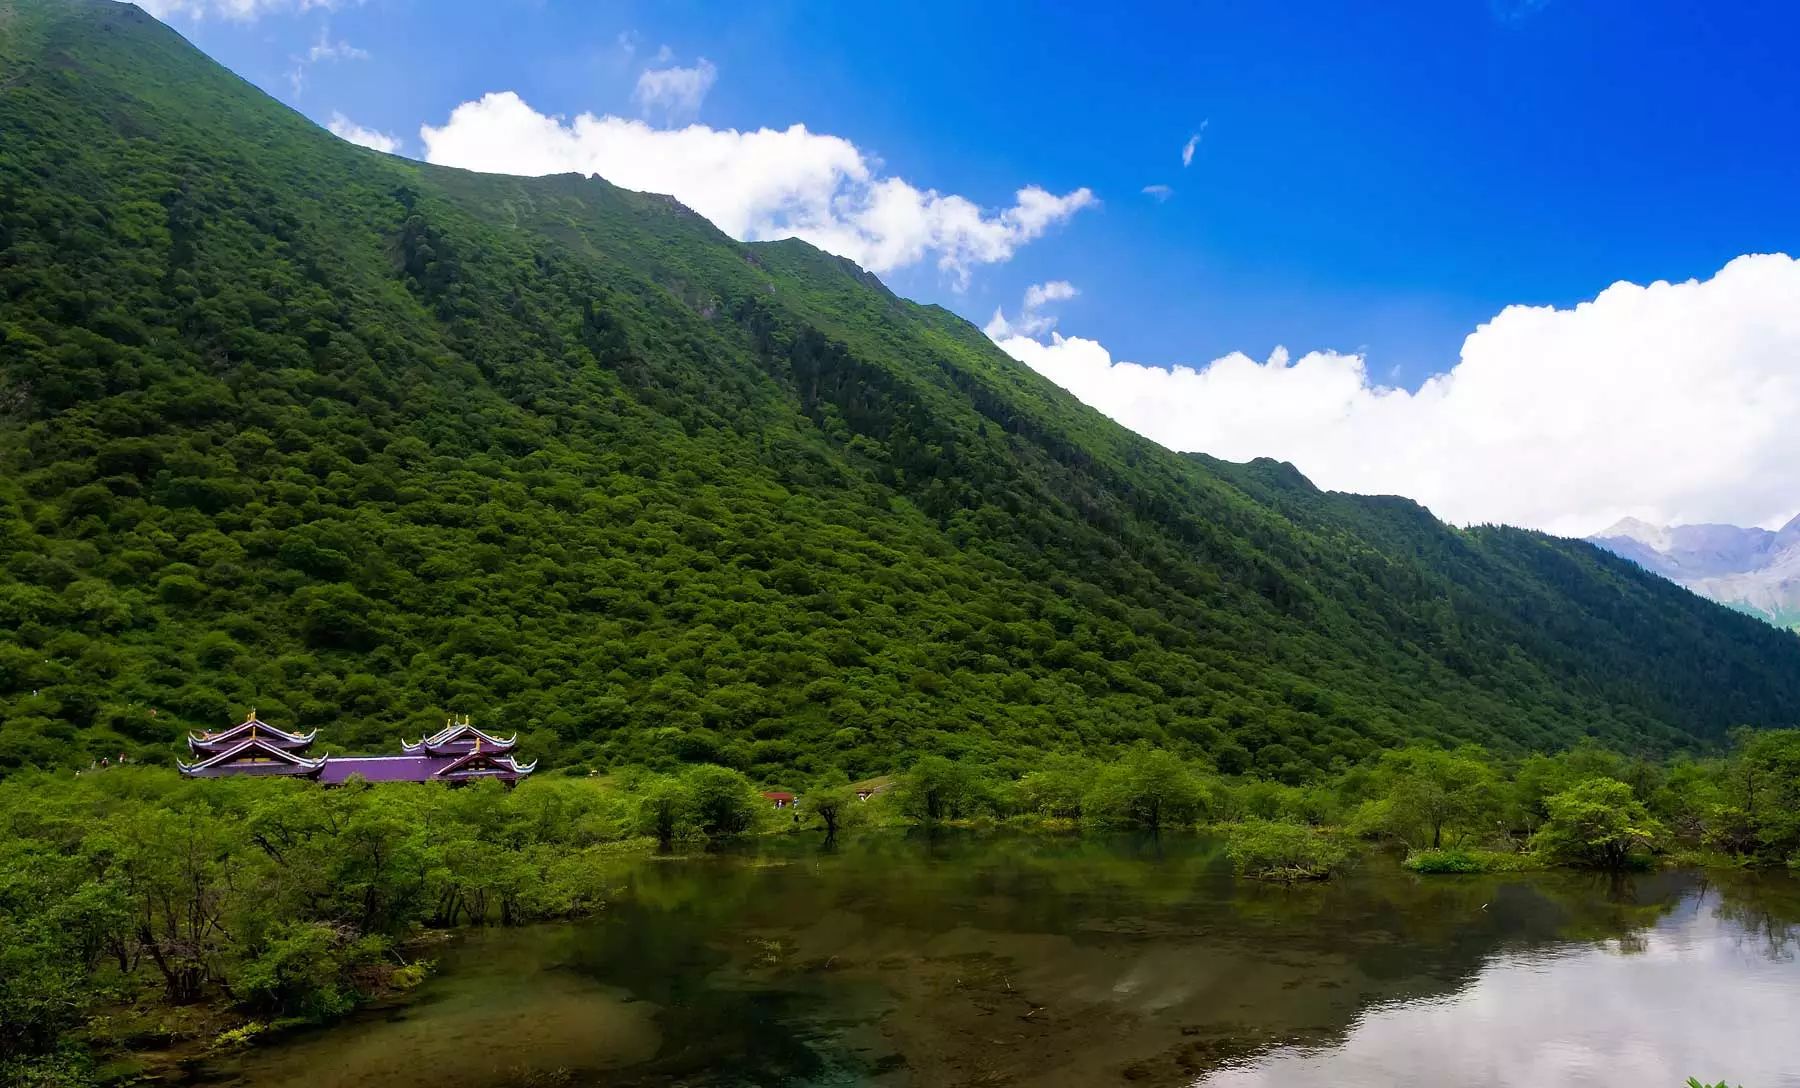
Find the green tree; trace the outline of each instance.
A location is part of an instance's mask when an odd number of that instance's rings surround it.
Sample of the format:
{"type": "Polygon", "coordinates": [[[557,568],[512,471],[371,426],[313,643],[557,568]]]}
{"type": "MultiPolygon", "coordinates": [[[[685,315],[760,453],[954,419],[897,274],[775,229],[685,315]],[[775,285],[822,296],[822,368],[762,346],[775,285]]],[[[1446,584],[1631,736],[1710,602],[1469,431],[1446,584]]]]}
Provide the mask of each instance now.
{"type": "Polygon", "coordinates": [[[694,818],[700,830],[708,836],[737,835],[750,829],[764,803],[749,781],[741,772],[721,766],[702,764],[685,768],[682,774],[693,808],[694,818]]]}
{"type": "Polygon", "coordinates": [[[1609,778],[1589,778],[1548,799],[1548,817],[1534,838],[1534,845],[1552,859],[1566,863],[1611,870],[1625,868],[1635,853],[1655,848],[1663,838],[1663,829],[1625,783],[1609,778]]]}
{"type": "Polygon", "coordinates": [[[382,948],[380,941],[356,940],[352,934],[323,922],[277,922],[258,947],[233,972],[233,991],[254,1008],[275,1015],[321,1021],[342,1015],[356,1005],[356,994],[349,976],[353,967],[379,958],[382,948]]]}
{"type": "Polygon", "coordinates": [[[1196,776],[1184,761],[1167,750],[1138,747],[1125,754],[1122,758],[1099,769],[1083,799],[1083,813],[1104,824],[1156,830],[1166,826],[1192,823],[1201,813],[1204,796],[1196,776]]]}
{"type": "Polygon", "coordinates": [[[1453,843],[1497,826],[1499,815],[1499,788],[1493,769],[1479,750],[1463,749],[1451,752],[1416,745],[1383,755],[1377,776],[1382,785],[1376,807],[1361,814],[1358,823],[1384,832],[1415,848],[1441,848],[1447,836],[1453,843]]]}
{"type": "Polygon", "coordinates": [[[801,795],[800,801],[809,811],[817,816],[829,835],[835,835],[844,819],[846,813],[853,810],[853,806],[858,802],[847,784],[835,781],[829,781],[813,787],[801,795]]]}
{"type": "Polygon", "coordinates": [[[640,834],[653,836],[663,849],[668,849],[677,838],[683,837],[686,832],[697,830],[697,805],[691,786],[683,777],[659,775],[647,778],[638,784],[636,826],[640,834]]]}
{"type": "Polygon", "coordinates": [[[1014,787],[1017,804],[1022,810],[1050,817],[1079,820],[1083,815],[1084,796],[1093,784],[1095,766],[1092,760],[1075,753],[1053,753],[1046,757],[1041,766],[1023,775],[1014,787]]]}
{"type": "Polygon", "coordinates": [[[937,755],[926,755],[916,761],[902,777],[899,787],[899,799],[903,810],[916,818],[929,822],[962,817],[971,813],[978,795],[976,778],[966,765],[937,755]]]}

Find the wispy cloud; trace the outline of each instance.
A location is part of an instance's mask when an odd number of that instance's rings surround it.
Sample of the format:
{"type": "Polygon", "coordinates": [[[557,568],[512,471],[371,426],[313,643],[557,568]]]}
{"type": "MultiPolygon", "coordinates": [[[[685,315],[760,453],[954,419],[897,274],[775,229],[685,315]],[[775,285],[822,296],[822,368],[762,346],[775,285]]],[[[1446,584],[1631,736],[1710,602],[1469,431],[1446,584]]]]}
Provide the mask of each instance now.
{"type": "Polygon", "coordinates": [[[1489,0],[1489,10],[1495,20],[1504,24],[1516,23],[1529,18],[1550,5],[1551,0],[1489,0]]]}
{"type": "Polygon", "coordinates": [[[355,46],[344,40],[332,40],[329,35],[329,27],[321,27],[319,37],[313,44],[306,55],[308,61],[314,63],[325,61],[352,60],[369,60],[371,55],[367,50],[355,46]]]}
{"type": "Polygon", "coordinates": [[[328,25],[321,25],[317,38],[305,53],[292,56],[290,60],[292,64],[288,76],[292,93],[297,96],[303,92],[311,68],[321,63],[329,63],[341,61],[365,61],[371,59],[371,53],[342,39],[332,39],[328,25]]]}
{"type": "Polygon", "coordinates": [[[640,74],[633,95],[634,101],[646,112],[657,108],[669,119],[690,118],[697,114],[705,98],[717,79],[717,67],[705,58],[701,58],[693,67],[674,66],[658,69],[647,69],[640,74]]]}
{"type": "Polygon", "coordinates": [[[1181,151],[1181,160],[1184,168],[1189,167],[1202,140],[1205,132],[1210,123],[1210,118],[1202,121],[1197,130],[1188,138],[1181,151]]]}
{"type": "Polygon", "coordinates": [[[266,14],[282,12],[303,12],[318,9],[331,11],[361,3],[363,0],[138,0],[139,6],[156,18],[166,21],[176,16],[198,21],[210,17],[220,17],[241,22],[252,22],[266,14]]]}
{"type": "Polygon", "coordinates": [[[1166,184],[1152,184],[1143,187],[1141,192],[1154,198],[1159,202],[1167,201],[1173,194],[1174,190],[1166,184]]]}

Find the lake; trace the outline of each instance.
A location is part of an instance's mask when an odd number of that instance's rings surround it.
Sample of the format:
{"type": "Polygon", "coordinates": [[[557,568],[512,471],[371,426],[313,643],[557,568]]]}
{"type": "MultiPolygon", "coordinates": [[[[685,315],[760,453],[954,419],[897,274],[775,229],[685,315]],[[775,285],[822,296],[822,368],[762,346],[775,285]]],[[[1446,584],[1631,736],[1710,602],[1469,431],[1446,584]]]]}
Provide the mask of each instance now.
{"type": "Polygon", "coordinates": [[[440,971],[405,1005],[188,1070],[191,1082],[269,1088],[547,1088],[558,1086],[1137,1085],[1534,1088],[1679,1086],[1691,1074],[1758,1088],[1800,1085],[1799,882],[1792,877],[1669,871],[1622,877],[1564,874],[1416,878],[1382,857],[1331,883],[1285,887],[1235,880],[1216,842],[1186,837],[1111,840],[955,832],[768,839],[709,856],[621,860],[613,905],[591,921],[472,932],[439,951],[440,971]]]}

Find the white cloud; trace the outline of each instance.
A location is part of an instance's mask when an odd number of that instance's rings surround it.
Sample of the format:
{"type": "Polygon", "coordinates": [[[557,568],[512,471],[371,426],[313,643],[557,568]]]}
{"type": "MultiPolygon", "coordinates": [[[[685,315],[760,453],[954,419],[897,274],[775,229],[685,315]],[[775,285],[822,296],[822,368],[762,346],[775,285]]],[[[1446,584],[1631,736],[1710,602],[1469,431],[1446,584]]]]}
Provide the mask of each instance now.
{"type": "Polygon", "coordinates": [[[1183,146],[1181,153],[1181,160],[1184,168],[1190,166],[1197,149],[1210,122],[1210,118],[1202,121],[1196,132],[1191,135],[1183,146]]]}
{"type": "Polygon", "coordinates": [[[210,17],[220,17],[243,22],[253,21],[263,15],[278,12],[303,12],[316,9],[334,11],[362,0],[137,0],[138,5],[155,18],[165,21],[178,16],[198,21],[210,17]]]}
{"type": "Polygon", "coordinates": [[[371,55],[368,51],[355,46],[344,40],[332,40],[328,26],[322,26],[317,39],[305,54],[290,57],[293,66],[288,74],[291,90],[295,96],[299,96],[305,88],[308,72],[311,67],[322,62],[334,62],[342,60],[369,60],[371,55]]]}
{"type": "Polygon", "coordinates": [[[1024,294],[1020,313],[1016,319],[1008,319],[998,307],[984,330],[989,337],[999,341],[1011,337],[1031,337],[1041,335],[1056,326],[1057,317],[1039,312],[1046,303],[1068,300],[1077,296],[1080,291],[1067,281],[1053,281],[1028,287],[1024,294]]]}
{"type": "Polygon", "coordinates": [[[690,117],[696,114],[717,78],[717,68],[709,61],[702,57],[694,67],[673,66],[661,69],[647,69],[640,74],[633,95],[634,100],[643,110],[660,109],[669,117],[690,117]]]}
{"type": "Polygon", "coordinates": [[[973,266],[1007,261],[1017,249],[1097,200],[1086,187],[1059,196],[1032,185],[1017,191],[1012,206],[992,212],[963,197],[915,187],[903,179],[882,174],[878,163],[845,138],[811,132],[804,126],[743,131],[695,126],[662,130],[637,120],[587,114],[568,119],[540,114],[513,92],[500,92],[457,106],[443,127],[421,127],[427,162],[523,176],[570,172],[599,175],[626,188],[671,194],[736,238],[753,239],[799,237],[880,273],[931,258],[962,285],[973,266]]]}
{"type": "Polygon", "coordinates": [[[1154,198],[1159,202],[1164,202],[1173,194],[1173,190],[1170,186],[1163,184],[1153,184],[1143,187],[1141,192],[1154,198]]]}
{"type": "Polygon", "coordinates": [[[316,63],[323,61],[352,60],[368,60],[371,55],[368,51],[355,46],[344,40],[331,40],[328,27],[322,27],[318,38],[310,48],[306,56],[307,62],[316,63]]]}
{"type": "Polygon", "coordinates": [[[1023,302],[1026,310],[1035,310],[1047,302],[1068,300],[1077,296],[1080,291],[1067,281],[1051,281],[1046,283],[1029,286],[1025,292],[1023,302]]]}
{"type": "Polygon", "coordinates": [[[1739,257],[1705,282],[1616,284],[1574,308],[1511,306],[1466,337],[1458,364],[1411,392],[1374,383],[1361,355],[1313,351],[1294,361],[1279,347],[1265,363],[1235,352],[1201,367],[1162,368],[1117,360],[1095,340],[1055,335],[1046,343],[1002,328],[1001,347],[1106,414],[1166,446],[1240,460],[1264,455],[1292,462],[1323,488],[1411,496],[1454,523],[1498,521],[1579,536],[1631,515],[1659,524],[1717,521],[1774,527],[1800,506],[1800,261],[1779,254],[1739,257]]]}
{"type": "Polygon", "coordinates": [[[350,142],[378,151],[390,154],[397,154],[401,147],[401,140],[397,137],[374,130],[355,123],[340,112],[334,112],[326,127],[335,135],[350,142]]]}

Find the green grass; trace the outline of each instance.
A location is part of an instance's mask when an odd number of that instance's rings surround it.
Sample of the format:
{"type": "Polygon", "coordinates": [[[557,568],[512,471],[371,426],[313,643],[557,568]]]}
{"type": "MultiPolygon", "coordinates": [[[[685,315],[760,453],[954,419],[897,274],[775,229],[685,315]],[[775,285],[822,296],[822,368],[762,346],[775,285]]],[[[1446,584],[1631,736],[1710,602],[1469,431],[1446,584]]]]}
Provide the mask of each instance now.
{"type": "Polygon", "coordinates": [[[1473,848],[1448,848],[1411,851],[1403,861],[1405,868],[1417,873],[1431,875],[1534,871],[1547,866],[1531,854],[1473,848]]]}

